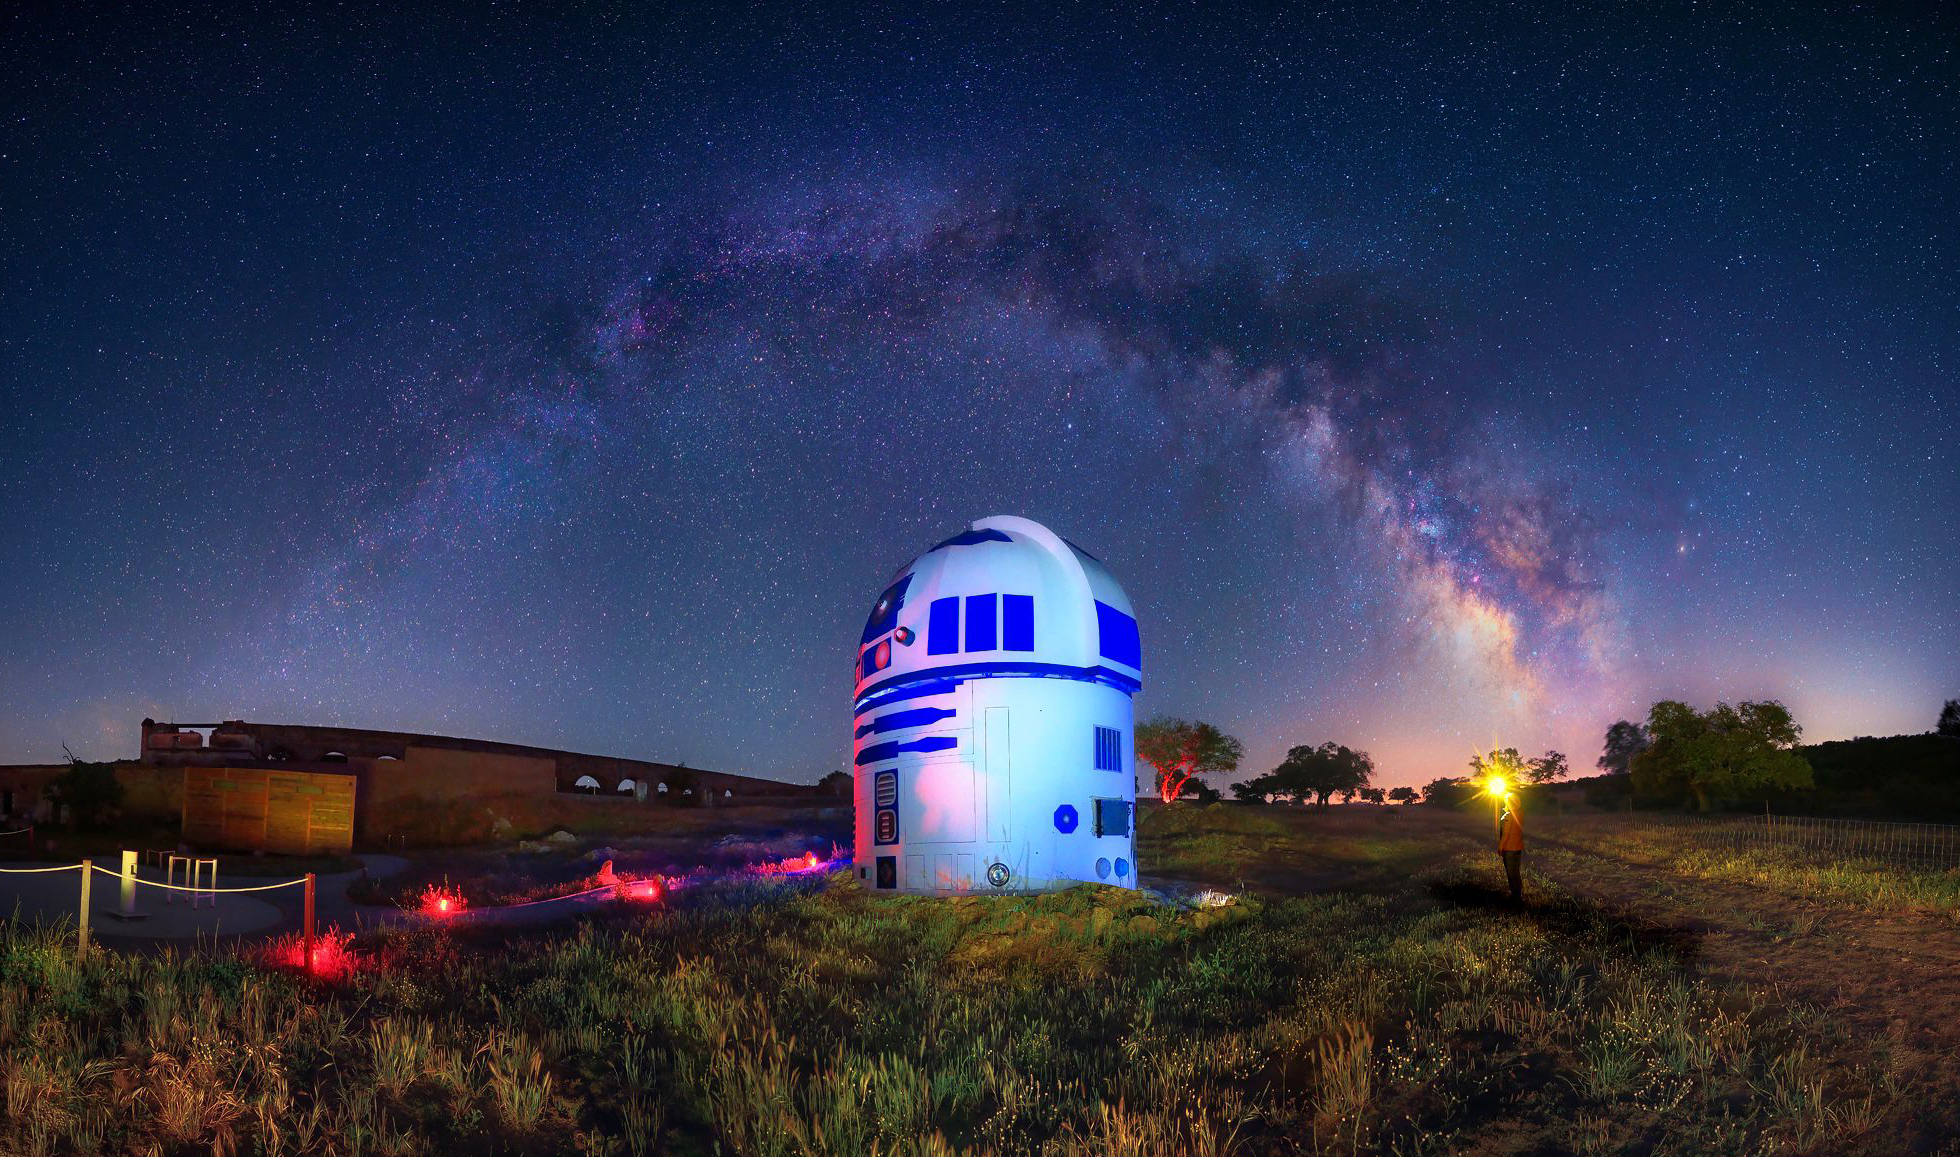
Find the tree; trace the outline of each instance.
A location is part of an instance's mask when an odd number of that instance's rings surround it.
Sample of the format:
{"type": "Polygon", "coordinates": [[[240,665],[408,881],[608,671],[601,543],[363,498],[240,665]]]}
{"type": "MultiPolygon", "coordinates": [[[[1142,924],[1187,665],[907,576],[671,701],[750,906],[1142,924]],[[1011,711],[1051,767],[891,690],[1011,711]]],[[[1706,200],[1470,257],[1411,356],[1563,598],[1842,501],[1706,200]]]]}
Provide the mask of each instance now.
{"type": "Polygon", "coordinates": [[[1159,797],[1167,804],[1178,799],[1190,781],[1200,775],[1235,771],[1243,754],[1241,742],[1211,724],[1159,716],[1135,728],[1133,744],[1136,758],[1152,768],[1155,773],[1159,797]]]}
{"type": "Polygon", "coordinates": [[[839,769],[826,774],[817,784],[819,790],[838,797],[849,797],[853,784],[853,777],[839,769]]]}
{"type": "Polygon", "coordinates": [[[1606,732],[1603,751],[1596,763],[1597,768],[1610,774],[1628,774],[1633,758],[1649,747],[1652,740],[1644,724],[1621,720],[1612,724],[1606,732]]]}
{"type": "Polygon", "coordinates": [[[1647,728],[1652,744],[1631,761],[1634,788],[1642,795],[1691,800],[1704,812],[1714,803],[1734,801],[1759,791],[1812,787],[1813,779],[1811,765],[1795,749],[1802,733],[1785,706],[1775,700],[1718,705],[1705,713],[1679,701],[1663,700],[1651,708],[1647,728]]]}
{"type": "Polygon", "coordinates": [[[1570,773],[1566,758],[1562,753],[1554,750],[1537,759],[1529,761],[1525,768],[1525,779],[1532,784],[1547,784],[1563,778],[1570,773]]]}
{"type": "Polygon", "coordinates": [[[1285,760],[1269,774],[1253,782],[1267,781],[1266,791],[1299,801],[1314,796],[1318,807],[1326,808],[1329,797],[1338,792],[1351,792],[1369,785],[1374,768],[1371,757],[1365,752],[1354,750],[1330,741],[1315,747],[1300,745],[1290,749],[1285,760]]]}
{"type": "Polygon", "coordinates": [[[1399,786],[1390,790],[1387,794],[1388,799],[1397,803],[1406,805],[1415,802],[1418,797],[1417,791],[1413,788],[1406,786],[1399,786]]]}
{"type": "Polygon", "coordinates": [[[1381,805],[1385,802],[1386,796],[1385,789],[1370,786],[1360,789],[1360,796],[1371,804],[1381,805]]]}
{"type": "Polygon", "coordinates": [[[1427,783],[1422,790],[1422,801],[1427,804],[1451,804],[1460,803],[1468,786],[1464,777],[1440,777],[1427,783]]]}
{"type": "Polygon", "coordinates": [[[1189,799],[1202,804],[1216,803],[1222,799],[1222,794],[1208,783],[1201,779],[1193,777],[1185,784],[1180,798],[1189,799]]]}
{"type": "Polygon", "coordinates": [[[1960,699],[1951,699],[1946,701],[1939,716],[1936,728],[1937,734],[1954,737],[1960,737],[1960,699]]]}
{"type": "Polygon", "coordinates": [[[1503,748],[1471,757],[1469,765],[1473,778],[1488,780],[1500,776],[1508,783],[1514,785],[1524,781],[1527,777],[1526,765],[1516,748],[1503,748]]]}
{"type": "Polygon", "coordinates": [[[1235,799],[1241,802],[1263,803],[1268,802],[1269,793],[1265,786],[1266,776],[1261,776],[1249,781],[1243,781],[1230,784],[1230,788],[1235,799]]]}

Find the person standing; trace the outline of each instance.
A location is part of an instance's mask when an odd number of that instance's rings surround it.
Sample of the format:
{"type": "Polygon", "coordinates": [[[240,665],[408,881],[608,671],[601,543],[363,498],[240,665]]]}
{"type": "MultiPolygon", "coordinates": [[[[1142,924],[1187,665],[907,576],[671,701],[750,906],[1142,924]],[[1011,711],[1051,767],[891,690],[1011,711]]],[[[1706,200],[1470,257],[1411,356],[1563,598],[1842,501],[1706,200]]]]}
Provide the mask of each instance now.
{"type": "Polygon", "coordinates": [[[1522,904],[1521,860],[1523,848],[1522,826],[1518,811],[1518,798],[1515,792],[1507,792],[1502,798],[1502,804],[1497,821],[1498,850],[1507,876],[1510,900],[1514,904],[1522,904]]]}

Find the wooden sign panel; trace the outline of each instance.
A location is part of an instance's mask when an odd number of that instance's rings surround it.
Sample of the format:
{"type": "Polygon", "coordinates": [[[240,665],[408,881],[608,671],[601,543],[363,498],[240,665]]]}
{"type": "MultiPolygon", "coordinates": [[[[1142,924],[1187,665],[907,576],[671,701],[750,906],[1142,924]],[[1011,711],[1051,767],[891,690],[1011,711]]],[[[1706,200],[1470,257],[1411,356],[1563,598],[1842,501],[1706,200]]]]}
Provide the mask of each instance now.
{"type": "Polygon", "coordinates": [[[195,846],[292,854],[339,854],[351,850],[356,783],[353,775],[266,769],[185,767],[183,838],[195,846]]]}

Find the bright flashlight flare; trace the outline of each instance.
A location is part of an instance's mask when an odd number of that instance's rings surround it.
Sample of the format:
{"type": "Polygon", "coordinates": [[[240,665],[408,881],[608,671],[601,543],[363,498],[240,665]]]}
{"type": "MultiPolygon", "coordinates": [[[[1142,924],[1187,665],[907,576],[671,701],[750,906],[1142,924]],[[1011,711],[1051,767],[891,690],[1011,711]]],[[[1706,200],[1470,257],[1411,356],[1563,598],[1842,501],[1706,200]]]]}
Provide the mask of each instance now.
{"type": "Polygon", "coordinates": [[[1507,781],[1501,776],[1493,776],[1487,781],[1485,789],[1487,795],[1500,798],[1506,795],[1508,791],[1507,781]]]}

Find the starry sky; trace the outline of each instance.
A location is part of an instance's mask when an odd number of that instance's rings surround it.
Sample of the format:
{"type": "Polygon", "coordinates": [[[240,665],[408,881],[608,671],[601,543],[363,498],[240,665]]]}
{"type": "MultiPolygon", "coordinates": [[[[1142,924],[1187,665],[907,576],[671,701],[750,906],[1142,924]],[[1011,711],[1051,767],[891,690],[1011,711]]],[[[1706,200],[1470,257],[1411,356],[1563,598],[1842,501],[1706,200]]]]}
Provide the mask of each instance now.
{"type": "Polygon", "coordinates": [[[0,761],[133,756],[140,718],[312,722],[459,734],[807,780],[848,763],[852,644],[893,569],[979,516],[1030,515],[1104,559],[1135,602],[1146,652],[1140,711],[1209,719],[1244,739],[1254,773],[1295,744],[1333,740],[1372,751],[1384,786],[1458,773],[1480,745],[1563,750],[1587,773],[1607,725],[1660,699],[1783,698],[1813,739],[1924,731],[1960,685],[1960,19],[1951,7],[1701,4],[1299,8],[758,7],[291,5],[244,16],[142,8],[7,16],[0,54],[0,761]]]}

